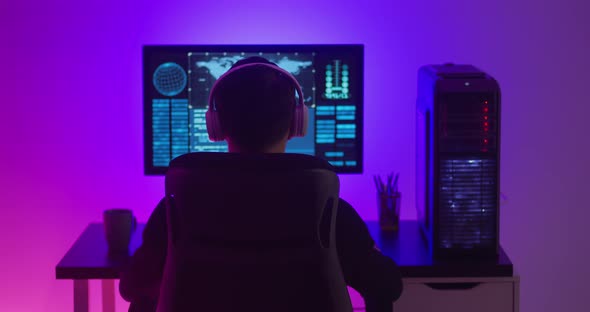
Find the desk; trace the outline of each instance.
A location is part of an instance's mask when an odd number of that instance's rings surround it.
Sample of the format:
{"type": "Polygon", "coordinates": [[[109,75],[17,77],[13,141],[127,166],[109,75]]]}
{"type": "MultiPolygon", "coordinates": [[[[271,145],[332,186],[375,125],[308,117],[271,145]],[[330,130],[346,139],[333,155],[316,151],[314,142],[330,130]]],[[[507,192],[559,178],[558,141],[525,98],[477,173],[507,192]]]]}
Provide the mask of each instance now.
{"type": "MultiPolygon", "coordinates": [[[[469,288],[482,283],[510,283],[514,286],[513,299],[514,312],[518,310],[518,280],[513,275],[513,266],[505,252],[501,249],[498,259],[474,262],[473,261],[455,262],[436,261],[431,258],[425,244],[422,240],[416,221],[401,221],[399,232],[382,232],[377,222],[367,222],[368,229],[382,252],[396,261],[404,277],[405,292],[400,301],[393,307],[398,311],[404,311],[404,305],[412,305],[411,298],[407,290],[415,288],[419,291],[425,291],[420,286],[435,284],[442,287],[457,285],[464,288],[469,288]]],[[[106,242],[102,223],[91,223],[84,231],[56,267],[56,279],[74,280],[74,312],[89,312],[88,301],[88,279],[102,279],[102,299],[104,312],[115,312],[115,296],[116,292],[114,280],[119,278],[119,272],[129,259],[128,255],[113,257],[108,255],[106,242]]],[[[139,224],[130,244],[129,254],[133,253],[141,244],[141,236],[145,225],[139,224]]]]}
{"type": "Polygon", "coordinates": [[[141,245],[141,236],[146,224],[138,224],[130,243],[129,254],[120,256],[109,256],[104,230],[102,223],[90,223],[66,254],[56,266],[56,279],[62,279],[73,280],[74,284],[74,312],[89,312],[88,280],[93,279],[98,279],[102,280],[102,298],[103,312],[115,312],[115,280],[119,278],[119,270],[129,261],[129,255],[133,254],[137,248],[141,245]]]}

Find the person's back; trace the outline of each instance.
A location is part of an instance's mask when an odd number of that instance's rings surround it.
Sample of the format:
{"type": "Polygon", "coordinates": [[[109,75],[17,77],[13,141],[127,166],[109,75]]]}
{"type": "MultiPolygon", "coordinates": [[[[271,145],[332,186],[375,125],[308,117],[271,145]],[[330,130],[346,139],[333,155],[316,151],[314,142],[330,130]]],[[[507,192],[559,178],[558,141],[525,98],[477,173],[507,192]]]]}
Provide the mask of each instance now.
{"type": "MultiPolygon", "coordinates": [[[[212,89],[209,109],[207,113],[207,127],[211,139],[216,141],[227,140],[229,153],[261,154],[266,153],[284,153],[288,139],[298,136],[304,136],[307,128],[307,109],[304,104],[302,91],[294,77],[274,64],[262,58],[254,57],[238,62],[225,74],[220,78],[212,89]]],[[[365,298],[369,312],[369,306],[375,303],[383,304],[386,311],[401,294],[402,289],[401,276],[394,262],[374,248],[374,243],[363,221],[349,203],[339,199],[336,221],[336,247],[343,275],[347,284],[357,290],[365,298]]],[[[167,237],[165,207],[162,200],[153,212],[143,234],[143,244],[133,256],[130,265],[121,277],[120,292],[124,299],[131,302],[130,311],[154,311],[157,303],[161,278],[166,256],[167,237]]]]}

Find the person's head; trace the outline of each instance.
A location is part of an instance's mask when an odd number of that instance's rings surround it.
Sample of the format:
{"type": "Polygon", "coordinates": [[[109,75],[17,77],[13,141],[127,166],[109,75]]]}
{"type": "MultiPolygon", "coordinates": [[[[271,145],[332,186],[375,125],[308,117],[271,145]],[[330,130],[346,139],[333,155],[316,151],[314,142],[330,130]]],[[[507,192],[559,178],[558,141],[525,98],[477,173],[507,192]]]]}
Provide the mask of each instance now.
{"type": "MultiPolygon", "coordinates": [[[[230,152],[245,152],[249,153],[272,152],[284,152],[288,140],[292,135],[291,125],[293,121],[296,103],[294,82],[278,70],[264,66],[249,66],[237,70],[220,80],[215,87],[213,102],[215,103],[214,108],[217,112],[219,125],[228,144],[230,152]]],[[[261,57],[250,57],[233,64],[232,69],[248,64],[257,63],[276,65],[261,57]]]]}

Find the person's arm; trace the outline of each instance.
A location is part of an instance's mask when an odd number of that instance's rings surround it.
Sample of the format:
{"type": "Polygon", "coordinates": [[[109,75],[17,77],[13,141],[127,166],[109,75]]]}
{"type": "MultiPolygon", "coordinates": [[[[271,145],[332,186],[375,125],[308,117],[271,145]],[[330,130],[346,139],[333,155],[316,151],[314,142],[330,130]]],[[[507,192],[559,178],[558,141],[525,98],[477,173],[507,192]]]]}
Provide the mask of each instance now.
{"type": "MultiPolygon", "coordinates": [[[[134,311],[133,306],[153,306],[154,312],[159,294],[160,284],[162,278],[166,256],[167,248],[167,237],[166,212],[165,201],[161,200],[151,215],[147,223],[143,233],[143,240],[142,244],[132,256],[128,265],[121,273],[119,288],[121,296],[127,301],[133,303],[129,311],[134,311]]],[[[153,310],[151,309],[139,309],[143,311],[153,310]]]]}
{"type": "Polygon", "coordinates": [[[336,220],[336,245],[341,266],[346,283],[360,293],[366,300],[390,303],[398,299],[401,295],[403,288],[400,270],[392,259],[382,254],[377,248],[374,241],[369,232],[367,226],[351,205],[340,198],[336,220]]]}

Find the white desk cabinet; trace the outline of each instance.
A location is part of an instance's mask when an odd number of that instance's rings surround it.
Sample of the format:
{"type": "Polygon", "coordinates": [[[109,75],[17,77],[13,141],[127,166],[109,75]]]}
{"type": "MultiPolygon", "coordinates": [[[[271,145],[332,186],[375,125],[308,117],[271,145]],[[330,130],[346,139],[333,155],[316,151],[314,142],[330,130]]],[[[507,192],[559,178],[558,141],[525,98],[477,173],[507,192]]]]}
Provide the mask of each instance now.
{"type": "MultiPolygon", "coordinates": [[[[393,308],[395,312],[519,312],[519,277],[514,272],[513,265],[503,248],[499,247],[498,256],[493,258],[444,260],[432,258],[416,221],[400,221],[399,231],[393,232],[381,231],[378,222],[367,222],[368,228],[377,245],[385,256],[389,257],[397,263],[403,277],[404,289],[401,297],[394,304],[393,308]]],[[[364,301],[352,297],[354,311],[364,311],[364,301]]]]}
{"type": "Polygon", "coordinates": [[[445,312],[519,312],[519,277],[487,277],[477,278],[471,277],[469,278],[410,278],[404,279],[404,291],[401,297],[394,305],[394,312],[424,312],[428,311],[445,312]]]}

